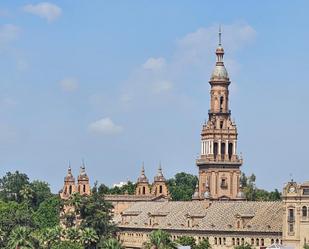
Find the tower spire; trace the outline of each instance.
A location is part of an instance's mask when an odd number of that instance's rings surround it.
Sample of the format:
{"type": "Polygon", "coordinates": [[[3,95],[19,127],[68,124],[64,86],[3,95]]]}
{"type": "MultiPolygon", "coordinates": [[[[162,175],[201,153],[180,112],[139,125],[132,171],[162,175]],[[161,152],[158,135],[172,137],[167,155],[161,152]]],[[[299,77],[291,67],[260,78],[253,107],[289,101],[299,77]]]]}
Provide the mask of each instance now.
{"type": "Polygon", "coordinates": [[[222,36],[221,29],[221,25],[219,25],[219,31],[218,35],[219,37],[219,41],[218,45],[221,46],[221,34],[222,36]]]}

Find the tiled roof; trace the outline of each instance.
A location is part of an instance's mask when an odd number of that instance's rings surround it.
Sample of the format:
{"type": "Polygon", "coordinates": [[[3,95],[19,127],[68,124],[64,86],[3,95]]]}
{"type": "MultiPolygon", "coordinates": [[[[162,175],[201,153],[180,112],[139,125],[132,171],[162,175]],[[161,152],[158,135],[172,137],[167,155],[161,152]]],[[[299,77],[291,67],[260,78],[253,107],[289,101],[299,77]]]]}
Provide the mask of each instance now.
{"type": "Polygon", "coordinates": [[[130,195],[126,194],[128,195],[105,195],[105,197],[104,197],[106,201],[111,201],[111,202],[116,201],[120,201],[137,202],[144,202],[157,200],[161,199],[165,199],[164,198],[163,196],[159,196],[157,197],[153,195],[130,195]]]}
{"type": "Polygon", "coordinates": [[[126,216],[131,216],[124,223],[120,217],[115,217],[115,221],[117,221],[120,228],[146,228],[169,229],[177,230],[178,229],[194,230],[217,231],[233,231],[262,232],[281,232],[283,212],[282,202],[267,202],[231,201],[222,201],[212,202],[210,205],[203,201],[193,201],[187,202],[170,201],[166,202],[139,202],[134,204],[122,213],[126,216]],[[150,217],[156,217],[150,226],[149,221],[150,217]],[[190,218],[192,221],[192,225],[187,225],[190,218]],[[163,210],[165,215],[156,215],[162,213],[163,210]],[[136,215],[129,215],[133,213],[136,215]]]}

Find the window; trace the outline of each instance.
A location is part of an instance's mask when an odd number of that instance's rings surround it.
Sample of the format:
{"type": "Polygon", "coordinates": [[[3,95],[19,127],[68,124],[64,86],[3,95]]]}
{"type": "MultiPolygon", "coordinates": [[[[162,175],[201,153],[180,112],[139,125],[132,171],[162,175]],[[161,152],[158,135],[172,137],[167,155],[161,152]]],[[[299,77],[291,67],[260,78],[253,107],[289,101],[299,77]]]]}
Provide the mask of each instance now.
{"type": "Polygon", "coordinates": [[[261,242],[261,246],[264,246],[264,239],[262,237],[261,242]]]}
{"type": "Polygon", "coordinates": [[[69,189],[69,194],[72,194],[72,186],[70,184],[69,189]]]}
{"type": "Polygon", "coordinates": [[[223,129],[223,121],[220,121],[220,129],[223,129]]]}
{"type": "Polygon", "coordinates": [[[142,191],[143,195],[145,195],[145,187],[144,185],[142,191]]]}
{"type": "Polygon", "coordinates": [[[304,206],[302,208],[302,215],[303,217],[307,217],[307,208],[308,207],[304,206]]]}
{"type": "Polygon", "coordinates": [[[220,112],[224,111],[223,110],[223,106],[224,98],[222,95],[220,98],[220,112]]]}
{"type": "Polygon", "coordinates": [[[217,245],[217,238],[215,236],[214,241],[215,239],[215,245],[217,245]]]}
{"type": "Polygon", "coordinates": [[[294,220],[294,209],[289,209],[288,216],[288,221],[290,222],[294,222],[295,218],[294,220]]]}
{"type": "Polygon", "coordinates": [[[228,149],[229,159],[231,159],[233,151],[233,144],[231,143],[228,144],[228,149]]]}
{"type": "Polygon", "coordinates": [[[241,239],[241,244],[244,245],[244,238],[241,239]]]}
{"type": "Polygon", "coordinates": [[[274,244],[274,239],[271,239],[271,244],[274,244]]]}
{"type": "MultiPolygon", "coordinates": [[[[251,238],[251,245],[254,245],[254,238],[251,238]]],[[[273,244],[273,243],[272,242],[272,244],[273,244]]]]}
{"type": "Polygon", "coordinates": [[[237,241],[236,244],[239,245],[240,245],[240,239],[238,238],[235,240],[237,241]]]}
{"type": "Polygon", "coordinates": [[[232,238],[232,244],[235,245],[235,238],[232,238]]]}
{"type": "Polygon", "coordinates": [[[223,244],[222,243],[222,239],[220,237],[219,239],[219,245],[223,244]]]}
{"type": "Polygon", "coordinates": [[[87,192],[86,191],[86,185],[83,185],[83,193],[87,192]]]}
{"type": "Polygon", "coordinates": [[[289,233],[293,233],[294,231],[294,227],[293,223],[290,223],[289,226],[289,233]]]}
{"type": "Polygon", "coordinates": [[[226,238],[224,236],[223,240],[223,244],[226,245],[226,238]]]}
{"type": "Polygon", "coordinates": [[[159,188],[159,193],[162,194],[163,190],[162,185],[160,185],[159,188]]]}
{"type": "Polygon", "coordinates": [[[227,185],[226,178],[222,178],[221,181],[221,188],[227,188],[227,185]]]}
{"type": "Polygon", "coordinates": [[[256,246],[259,246],[259,239],[257,237],[256,242],[256,246]]]}

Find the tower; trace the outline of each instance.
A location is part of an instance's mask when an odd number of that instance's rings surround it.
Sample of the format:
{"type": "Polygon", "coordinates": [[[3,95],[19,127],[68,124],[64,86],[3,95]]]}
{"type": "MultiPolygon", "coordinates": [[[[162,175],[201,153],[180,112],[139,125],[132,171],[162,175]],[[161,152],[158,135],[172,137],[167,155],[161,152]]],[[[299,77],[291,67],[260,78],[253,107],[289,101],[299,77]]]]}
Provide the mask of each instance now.
{"type": "Polygon", "coordinates": [[[148,179],[145,174],[144,163],[142,166],[141,174],[138,178],[137,183],[135,194],[138,195],[150,195],[150,190],[149,183],[148,179]]]}
{"type": "Polygon", "coordinates": [[[157,175],[154,177],[154,181],[152,187],[152,194],[155,196],[163,196],[168,197],[169,195],[165,177],[163,176],[161,164],[159,166],[157,175]]]}
{"type": "Polygon", "coordinates": [[[78,177],[77,188],[78,186],[78,192],[82,195],[90,195],[91,190],[90,189],[89,178],[87,174],[86,174],[84,162],[80,168],[80,173],[78,177]]]}
{"type": "Polygon", "coordinates": [[[298,184],[292,180],[285,185],[282,193],[283,207],[283,219],[282,234],[283,232],[282,240],[283,244],[291,247],[292,248],[303,248],[304,245],[309,245],[309,224],[308,226],[309,218],[309,182],[305,182],[302,184],[298,184]]]}
{"type": "Polygon", "coordinates": [[[68,170],[67,174],[64,179],[64,186],[62,191],[60,195],[61,199],[68,199],[72,194],[76,192],[75,179],[73,175],[72,174],[71,167],[70,164],[68,170]]]}
{"type": "Polygon", "coordinates": [[[207,198],[213,200],[233,200],[242,199],[240,192],[240,168],[242,161],[237,154],[237,130],[236,125],[231,119],[231,112],[229,109],[229,90],[230,80],[226,69],[223,62],[224,50],[221,44],[221,27],[219,30],[219,43],[216,52],[217,61],[209,82],[211,87],[210,94],[210,109],[208,112],[209,117],[207,122],[203,124],[201,135],[201,150],[200,155],[196,162],[199,169],[199,194],[200,198],[207,198]]]}

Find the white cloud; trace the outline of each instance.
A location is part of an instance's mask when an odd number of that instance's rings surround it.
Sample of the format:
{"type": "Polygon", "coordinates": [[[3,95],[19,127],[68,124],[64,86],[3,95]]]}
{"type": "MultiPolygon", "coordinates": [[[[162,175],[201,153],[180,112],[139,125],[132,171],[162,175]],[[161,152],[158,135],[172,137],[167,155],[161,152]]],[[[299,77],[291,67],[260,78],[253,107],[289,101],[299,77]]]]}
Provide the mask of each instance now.
{"type": "Polygon", "coordinates": [[[108,116],[107,118],[103,118],[92,123],[88,126],[88,130],[91,132],[106,135],[111,135],[120,133],[123,131],[123,127],[119,125],[116,125],[108,116]]]}
{"type": "Polygon", "coordinates": [[[153,71],[162,69],[165,65],[166,63],[165,59],[161,57],[157,58],[150,57],[143,65],[143,68],[149,70],[153,70],[153,71]]]}
{"type": "Polygon", "coordinates": [[[47,19],[48,22],[51,22],[59,18],[62,13],[62,9],[58,6],[54,4],[46,2],[40,2],[42,3],[34,4],[29,4],[24,6],[23,9],[25,12],[33,14],[39,16],[39,17],[47,19]]]}
{"type": "Polygon", "coordinates": [[[158,81],[154,83],[153,88],[154,93],[160,93],[170,91],[173,87],[173,86],[172,82],[165,80],[160,80],[162,81],[158,81]]]}
{"type": "Polygon", "coordinates": [[[75,78],[66,78],[62,80],[61,79],[60,84],[62,89],[67,92],[73,92],[77,90],[79,86],[78,80],[75,78]]]}
{"type": "Polygon", "coordinates": [[[13,41],[15,41],[18,37],[20,33],[20,29],[18,26],[11,24],[5,24],[0,26],[0,47],[2,48],[7,45],[13,41]]]}

